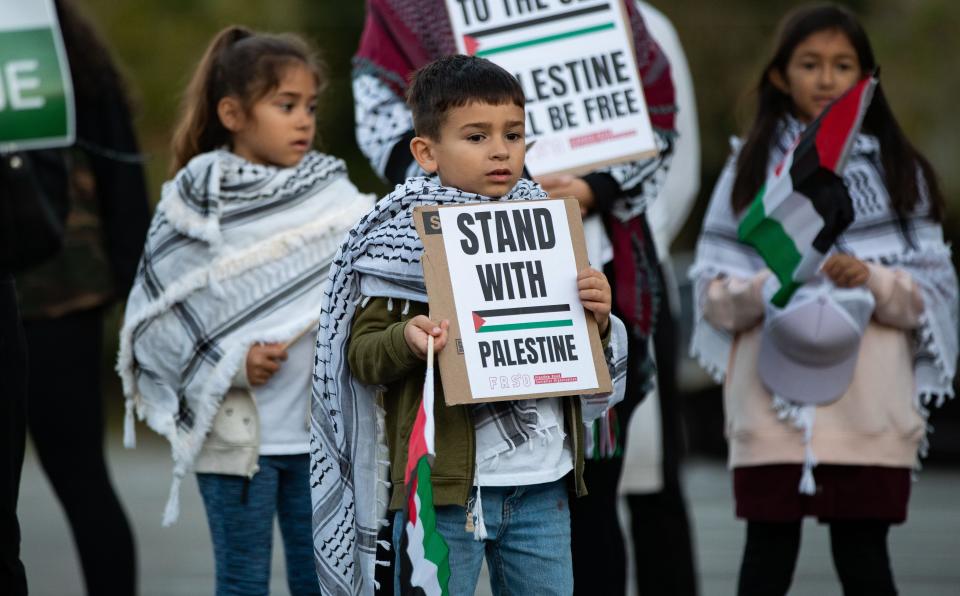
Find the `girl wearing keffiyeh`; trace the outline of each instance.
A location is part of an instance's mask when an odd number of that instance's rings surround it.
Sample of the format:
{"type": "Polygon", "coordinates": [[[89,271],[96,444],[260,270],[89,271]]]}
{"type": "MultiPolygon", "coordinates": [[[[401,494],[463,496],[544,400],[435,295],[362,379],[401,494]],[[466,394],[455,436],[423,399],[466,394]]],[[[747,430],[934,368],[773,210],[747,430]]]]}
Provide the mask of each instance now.
{"type": "MultiPolygon", "coordinates": [[[[619,440],[593,441],[594,437],[619,436],[618,424],[625,430],[631,412],[647,392],[654,370],[648,347],[659,303],[658,261],[644,215],[646,204],[657,196],[673,151],[676,109],[669,62],[649,32],[633,2],[626,2],[640,76],[659,151],[656,157],[600,169],[582,177],[556,176],[538,181],[550,197],[577,197],[588,216],[585,223],[613,248],[610,263],[594,263],[610,278],[614,293],[614,312],[628,325],[630,345],[630,388],[623,402],[590,427],[588,434],[588,472],[591,496],[573,502],[574,572],[592,580],[592,589],[613,593],[624,592],[626,577],[625,549],[615,509],[622,460],[619,440]]],[[[424,173],[407,148],[414,135],[411,113],[404,100],[410,74],[432,60],[457,53],[444,0],[368,0],[365,28],[354,60],[353,79],[358,144],[380,176],[394,184],[424,173]]]]}
{"type": "Polygon", "coordinates": [[[774,395],[761,380],[760,364],[765,305],[761,287],[769,274],[755,250],[737,241],[737,224],[769,173],[825,106],[877,67],[866,34],[853,15],[832,5],[800,8],[785,19],[774,56],[760,78],[756,118],[744,144],[737,146],[713,193],[690,276],[695,282],[698,312],[691,350],[718,380],[725,378],[724,401],[737,515],[747,520],[747,537],[738,594],[785,594],[789,588],[799,548],[802,517],[812,514],[830,525],[832,554],[845,594],[896,594],[885,540],[891,524],[905,521],[913,468],[925,449],[927,408],[951,396],[957,355],[957,280],[941,230],[944,205],[932,168],[903,136],[879,86],[864,119],[862,133],[855,137],[843,177],[856,217],[837,241],[821,273],[839,288],[856,288],[876,305],[862,333],[850,383],[837,401],[822,406],[799,406],[774,395]]]}
{"type": "Polygon", "coordinates": [[[348,179],[343,161],[313,151],[316,99],[324,77],[308,46],[295,37],[258,34],[232,26],[213,39],[186,93],[181,121],[174,138],[174,178],[165,184],[128,303],[120,340],[119,370],[127,399],[126,445],[132,446],[134,413],[171,442],[175,477],[163,523],[170,524],[177,518],[179,486],[188,470],[196,471],[210,527],[215,557],[217,594],[269,593],[274,517],[278,518],[285,549],[288,587],[294,596],[319,594],[311,533],[308,409],[315,334],[330,264],[343,235],[373,204],[373,196],[361,195],[348,179]]]}
{"type": "MultiPolygon", "coordinates": [[[[544,199],[547,195],[536,183],[519,179],[525,157],[523,94],[515,77],[484,59],[461,56],[444,57],[417,72],[409,96],[418,135],[409,146],[421,167],[440,178],[413,177],[385,197],[350,233],[335,260],[318,338],[312,417],[313,431],[311,484],[314,488],[314,531],[321,585],[334,594],[372,594],[378,530],[389,522],[382,515],[391,509],[394,549],[399,546],[403,515],[406,445],[422,393],[427,339],[432,334],[439,350],[447,343],[447,322],[430,320],[421,262],[423,248],[412,222],[413,208],[420,205],[452,205],[491,200],[506,201],[544,199]]],[[[622,323],[610,315],[611,293],[604,274],[589,268],[579,273],[580,300],[597,318],[614,384],[612,394],[487,403],[471,406],[447,406],[439,395],[434,399],[435,457],[432,475],[437,530],[450,547],[450,594],[473,594],[484,555],[498,563],[490,566],[493,581],[518,593],[567,594],[572,591],[568,489],[583,495],[584,421],[592,421],[624,396],[626,331],[622,323]]]]}

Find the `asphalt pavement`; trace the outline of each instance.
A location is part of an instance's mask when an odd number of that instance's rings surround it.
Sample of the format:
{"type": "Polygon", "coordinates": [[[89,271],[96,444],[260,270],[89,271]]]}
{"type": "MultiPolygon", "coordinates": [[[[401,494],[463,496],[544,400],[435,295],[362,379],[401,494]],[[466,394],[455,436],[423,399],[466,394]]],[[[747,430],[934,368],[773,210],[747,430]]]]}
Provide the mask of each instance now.
{"type": "MultiPolygon", "coordinates": [[[[141,426],[136,450],[123,450],[119,430],[108,437],[108,454],[115,485],[132,521],[137,542],[141,596],[200,596],[214,593],[213,558],[205,516],[193,476],[183,485],[180,520],[174,527],[162,528],[160,521],[170,482],[169,450],[163,442],[141,426]]],[[[895,575],[903,596],[960,596],[960,468],[924,469],[914,487],[907,524],[892,529],[890,542],[895,575]]],[[[32,451],[28,448],[20,494],[20,517],[23,534],[23,553],[31,594],[38,596],[82,596],[84,592],[78,561],[66,521],[32,451]]],[[[687,463],[684,471],[685,485],[693,518],[702,594],[708,596],[734,595],[744,533],[743,524],[734,518],[729,476],[720,461],[694,460],[687,463]]],[[[805,524],[802,548],[790,596],[828,596],[841,594],[830,557],[827,529],[810,520],[805,524]]],[[[271,594],[287,595],[279,535],[275,535],[271,594]]],[[[482,580],[478,594],[490,594],[482,580]]]]}

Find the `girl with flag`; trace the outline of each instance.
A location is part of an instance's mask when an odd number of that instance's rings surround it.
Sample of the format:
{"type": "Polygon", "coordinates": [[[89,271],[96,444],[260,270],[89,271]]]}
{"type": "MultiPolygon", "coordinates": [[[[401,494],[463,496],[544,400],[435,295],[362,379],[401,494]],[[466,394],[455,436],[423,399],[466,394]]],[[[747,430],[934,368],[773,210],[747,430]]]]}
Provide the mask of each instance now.
{"type": "Polygon", "coordinates": [[[839,7],[824,5],[798,8],[783,20],[774,54],[760,77],[755,118],[744,141],[735,141],[733,154],[714,189],[690,274],[695,283],[697,312],[691,349],[704,367],[724,382],[724,403],[737,515],[747,520],[747,538],[739,581],[739,594],[785,594],[789,588],[799,549],[802,517],[809,514],[830,525],[832,554],[845,594],[896,594],[887,548],[888,527],[905,520],[912,472],[925,450],[928,407],[951,397],[957,351],[957,281],[942,234],[944,200],[929,162],[907,141],[878,86],[870,103],[866,77],[877,68],[868,37],[854,15],[839,7]],[[846,324],[848,347],[834,353],[821,348],[846,324]],[[790,271],[782,271],[773,255],[787,243],[796,258],[790,271]],[[800,288],[793,297],[777,294],[783,309],[770,304],[773,292],[790,284],[800,288]],[[802,164],[813,165],[817,182],[801,178],[802,164]],[[822,327],[809,313],[832,318],[834,324],[822,327]],[[833,184],[828,170],[842,177],[842,184],[833,184]]]}

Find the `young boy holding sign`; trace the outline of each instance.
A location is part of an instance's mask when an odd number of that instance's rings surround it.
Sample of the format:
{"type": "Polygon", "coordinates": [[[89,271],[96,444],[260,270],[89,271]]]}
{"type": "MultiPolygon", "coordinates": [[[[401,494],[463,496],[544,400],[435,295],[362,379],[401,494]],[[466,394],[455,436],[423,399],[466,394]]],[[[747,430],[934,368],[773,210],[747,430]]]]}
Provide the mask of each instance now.
{"type": "MultiPolygon", "coordinates": [[[[655,369],[648,345],[663,297],[657,275],[659,261],[647,227],[645,206],[660,194],[678,133],[675,124],[677,109],[669,59],[633,1],[625,1],[623,8],[628,19],[636,65],[659,155],[595,169],[579,176],[559,174],[535,179],[550,196],[577,198],[588,216],[585,220],[592,264],[606,272],[615,296],[614,313],[626,323],[631,340],[628,389],[625,399],[587,429],[587,436],[622,437],[618,440],[596,441],[587,446],[588,497],[570,503],[575,577],[582,577],[594,592],[623,593],[626,588],[626,551],[616,512],[617,490],[624,460],[621,455],[627,435],[614,429],[626,429],[633,411],[647,393],[655,369]],[[607,239],[613,247],[612,253],[602,250],[607,239]]],[[[410,110],[404,101],[411,72],[442,56],[458,53],[453,21],[462,17],[474,24],[496,18],[493,13],[511,12],[519,23],[529,23],[557,10],[573,13],[594,9],[594,14],[612,14],[613,2],[466,2],[451,0],[366,0],[366,21],[353,62],[352,83],[355,106],[357,144],[379,176],[393,186],[423,172],[407,147],[415,135],[410,110]]],[[[595,84],[600,72],[586,73],[584,59],[590,58],[590,69],[598,68],[596,41],[602,45],[615,33],[612,29],[581,37],[586,47],[582,55],[561,58],[555,45],[534,46],[539,55],[528,68],[505,69],[518,75],[528,89],[526,111],[532,112],[528,132],[545,132],[555,126],[546,116],[550,105],[557,111],[562,129],[570,122],[556,97],[545,98],[556,88],[595,84]],[[562,77],[562,85],[554,88],[550,67],[562,77]]],[[[590,92],[589,105],[599,108],[597,96],[607,100],[609,94],[590,92]]],[[[606,54],[612,72],[624,57],[606,54]]],[[[512,52],[489,55],[496,62],[512,52]]],[[[604,144],[582,146],[585,153],[604,144]]],[[[549,146],[545,138],[535,149],[549,146]]],[[[530,165],[534,176],[543,172],[530,165]]],[[[590,118],[580,112],[582,124],[590,118]]],[[[557,20],[544,25],[555,28],[557,20]]]]}
{"type": "MultiPolygon", "coordinates": [[[[372,440],[377,413],[389,450],[390,510],[394,512],[393,548],[399,547],[406,490],[403,483],[408,438],[421,400],[428,340],[432,335],[436,351],[446,349],[449,323],[429,318],[421,258],[424,248],[412,224],[414,206],[545,199],[547,195],[537,184],[520,178],[524,162],[524,95],[514,76],[480,57],[450,56],[429,64],[416,73],[408,95],[417,134],[409,146],[421,168],[440,177],[412,177],[382,200],[350,233],[332,270],[330,291],[318,341],[313,413],[315,537],[321,585],[348,587],[372,580],[372,547],[377,532],[376,481],[371,482],[370,458],[384,455],[372,440]],[[383,412],[373,408],[372,389],[381,385],[383,412]]],[[[488,556],[495,592],[570,594],[573,588],[567,479],[576,494],[584,494],[583,472],[584,420],[591,421],[623,397],[626,357],[626,334],[622,322],[610,316],[611,294],[605,275],[588,267],[577,278],[580,301],[596,317],[614,384],[613,393],[575,398],[544,398],[448,407],[440,396],[435,397],[435,458],[432,475],[437,529],[449,546],[450,594],[473,594],[484,555],[488,556]]]]}

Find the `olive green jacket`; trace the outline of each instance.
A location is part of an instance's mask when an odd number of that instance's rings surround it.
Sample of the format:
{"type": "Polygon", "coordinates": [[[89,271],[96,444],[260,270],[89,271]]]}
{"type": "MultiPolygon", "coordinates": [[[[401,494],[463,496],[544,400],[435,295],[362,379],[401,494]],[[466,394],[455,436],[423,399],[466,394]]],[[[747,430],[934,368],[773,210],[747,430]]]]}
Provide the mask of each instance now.
{"type": "MultiPolygon", "coordinates": [[[[404,338],[405,322],[416,316],[429,314],[427,304],[410,302],[406,314],[402,313],[398,299],[390,310],[387,298],[371,298],[364,308],[359,306],[353,322],[348,355],[351,372],[361,383],[384,386],[382,401],[386,416],[386,436],[390,454],[390,471],[392,490],[389,509],[402,509],[406,495],[404,479],[409,438],[421,400],[426,364],[411,351],[404,338]]],[[[434,413],[436,454],[431,475],[435,505],[466,505],[474,481],[475,463],[475,431],[469,406],[449,406],[444,403],[440,374],[436,371],[434,413]]],[[[582,422],[580,398],[563,398],[565,431],[570,438],[575,460],[572,490],[580,497],[587,493],[583,478],[584,460],[584,426],[582,422]]],[[[602,341],[605,348],[609,340],[609,328],[602,341]]]]}

